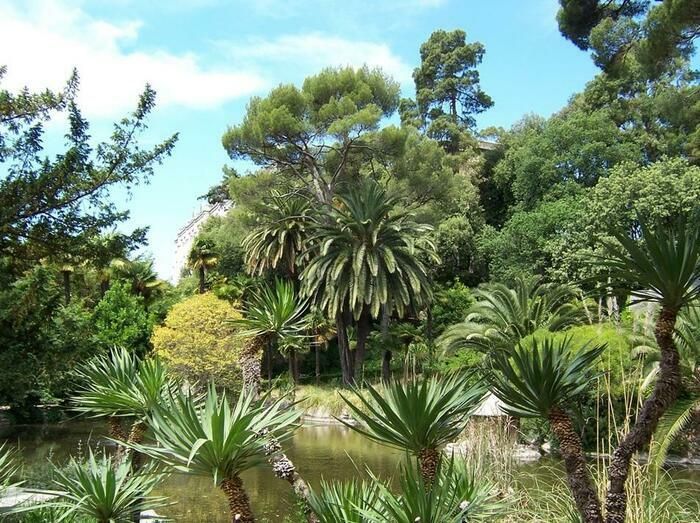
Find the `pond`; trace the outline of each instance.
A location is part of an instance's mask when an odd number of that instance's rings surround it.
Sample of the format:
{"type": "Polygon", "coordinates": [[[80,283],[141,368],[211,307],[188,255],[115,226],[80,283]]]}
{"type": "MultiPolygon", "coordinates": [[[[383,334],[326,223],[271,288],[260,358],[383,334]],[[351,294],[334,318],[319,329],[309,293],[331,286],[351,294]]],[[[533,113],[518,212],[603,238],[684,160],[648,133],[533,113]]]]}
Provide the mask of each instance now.
{"type": "MultiPolygon", "coordinates": [[[[288,455],[298,468],[303,477],[316,486],[322,477],[329,479],[349,479],[368,467],[382,477],[392,476],[402,458],[402,454],[373,443],[345,427],[312,425],[301,427],[286,445],[288,455]]],[[[84,452],[87,446],[96,448],[110,443],[104,440],[105,426],[100,422],[71,421],[63,423],[34,426],[20,426],[4,439],[18,446],[24,458],[27,472],[35,483],[44,480],[50,469],[49,461],[59,464],[65,463],[70,455],[84,452]]],[[[175,474],[164,483],[157,493],[168,496],[178,503],[158,511],[180,523],[228,522],[226,500],[208,479],[175,474]]],[[[243,480],[259,519],[281,523],[285,515],[289,514],[294,501],[288,484],[274,477],[267,468],[261,467],[244,473],[243,480]]],[[[553,479],[552,461],[523,465],[522,470],[525,475],[547,481],[553,479]]],[[[700,470],[684,469],[673,473],[676,477],[690,480],[694,483],[700,483],[700,470]]]]}

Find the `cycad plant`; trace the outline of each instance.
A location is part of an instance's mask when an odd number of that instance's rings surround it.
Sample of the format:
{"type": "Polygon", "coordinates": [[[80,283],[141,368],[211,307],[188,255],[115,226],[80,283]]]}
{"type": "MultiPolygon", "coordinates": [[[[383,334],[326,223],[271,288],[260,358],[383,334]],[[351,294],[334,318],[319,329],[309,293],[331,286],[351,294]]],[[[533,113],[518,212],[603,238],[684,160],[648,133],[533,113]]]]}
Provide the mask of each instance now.
{"type": "Polygon", "coordinates": [[[501,352],[492,359],[494,371],[491,375],[492,390],[496,396],[504,402],[506,412],[517,417],[535,418],[540,417],[549,420],[553,431],[559,441],[566,468],[569,485],[579,511],[587,523],[599,523],[603,521],[599,500],[584,455],[580,437],[574,428],[571,418],[566,409],[577,397],[587,389],[593,376],[591,370],[595,361],[604,350],[606,346],[576,347],[571,346],[570,338],[555,340],[549,338],[539,339],[535,338],[528,344],[516,346],[510,353],[501,352]]]}
{"type": "Polygon", "coordinates": [[[413,523],[417,522],[434,523],[462,523],[468,521],[493,521],[503,514],[507,507],[507,503],[499,498],[494,485],[485,480],[479,478],[467,468],[465,461],[453,457],[440,462],[434,481],[428,484],[420,471],[412,464],[404,464],[400,469],[398,493],[373,476],[378,491],[376,502],[363,512],[368,515],[368,521],[375,523],[413,523]]]}
{"type": "Polygon", "coordinates": [[[377,389],[367,385],[368,400],[358,389],[354,391],[358,406],[342,395],[341,396],[360,424],[351,425],[341,421],[354,430],[374,441],[409,453],[416,457],[426,484],[431,484],[436,476],[441,457],[441,450],[444,445],[456,439],[466,426],[469,416],[485,395],[485,388],[480,384],[472,385],[470,375],[452,375],[447,377],[433,377],[405,383],[397,381],[377,389]]]}
{"type": "Polygon", "coordinates": [[[656,321],[654,333],[660,352],[659,372],[652,392],[644,401],[633,426],[623,436],[613,452],[609,467],[609,486],[606,497],[606,518],[609,523],[624,523],[627,500],[626,485],[632,456],[649,444],[661,418],[675,402],[682,387],[680,359],[674,336],[677,319],[681,311],[700,296],[700,231],[694,224],[680,223],[670,225],[658,224],[654,230],[642,222],[640,226],[641,242],[621,233],[616,234],[617,243],[606,243],[606,257],[596,261],[603,270],[603,286],[610,287],[618,294],[629,293],[634,303],[645,302],[659,303],[660,309],[656,321]]]}
{"type": "Polygon", "coordinates": [[[211,242],[198,238],[194,243],[188,255],[188,267],[198,273],[199,287],[199,293],[203,295],[206,290],[206,278],[207,272],[216,266],[218,262],[218,257],[211,242]]]}
{"type": "Polygon", "coordinates": [[[58,500],[48,505],[65,510],[58,521],[75,516],[89,518],[99,523],[130,523],[141,511],[156,509],[167,504],[167,498],[147,495],[164,479],[164,474],[151,465],[147,465],[137,472],[133,472],[128,460],[121,460],[115,463],[112,458],[104,455],[97,459],[91,450],[84,463],[72,459],[66,469],[57,468],[55,483],[58,490],[58,500]]]}
{"type": "MultiPolygon", "coordinates": [[[[260,357],[267,343],[274,340],[281,350],[289,349],[290,352],[300,345],[306,326],[305,312],[307,307],[305,300],[300,299],[291,282],[276,279],[274,286],[264,285],[256,292],[252,292],[242,310],[243,317],[233,322],[236,327],[240,329],[239,335],[246,338],[240,358],[245,388],[255,395],[259,394],[261,375],[260,357]]],[[[290,361],[293,355],[289,353],[290,361]]]]}
{"type": "Polygon", "coordinates": [[[152,445],[130,445],[135,449],[182,473],[212,478],[215,485],[222,489],[228,500],[232,522],[253,522],[254,516],[240,474],[265,462],[269,453],[275,450],[269,447],[285,440],[295,428],[300,414],[294,409],[284,407],[284,397],[274,400],[267,397],[260,401],[254,400],[252,394],[243,392],[233,404],[211,384],[205,397],[201,400],[194,396],[180,391],[171,395],[167,404],[157,406],[149,417],[156,444],[152,445]]]}
{"type": "Polygon", "coordinates": [[[402,318],[408,310],[419,308],[430,301],[432,295],[428,269],[424,260],[438,261],[436,250],[426,234],[432,229],[429,225],[416,223],[410,214],[397,210],[398,199],[391,197],[377,182],[367,179],[338,194],[335,205],[328,209],[325,218],[317,220],[310,243],[314,246],[314,254],[301,275],[302,289],[328,316],[336,321],[344,385],[352,385],[364,362],[365,346],[372,318],[379,318],[381,308],[385,306],[402,318]],[[347,333],[352,318],[357,324],[357,345],[353,356],[350,350],[347,333]]]}
{"type": "Polygon", "coordinates": [[[567,285],[546,284],[536,280],[519,279],[512,288],[500,283],[494,283],[474,292],[477,301],[469,310],[464,322],[449,327],[438,340],[438,344],[446,351],[453,351],[465,348],[475,350],[489,354],[497,350],[510,350],[521,340],[539,329],[558,331],[575,324],[581,323],[584,318],[583,310],[577,303],[575,290],[567,285]]]}

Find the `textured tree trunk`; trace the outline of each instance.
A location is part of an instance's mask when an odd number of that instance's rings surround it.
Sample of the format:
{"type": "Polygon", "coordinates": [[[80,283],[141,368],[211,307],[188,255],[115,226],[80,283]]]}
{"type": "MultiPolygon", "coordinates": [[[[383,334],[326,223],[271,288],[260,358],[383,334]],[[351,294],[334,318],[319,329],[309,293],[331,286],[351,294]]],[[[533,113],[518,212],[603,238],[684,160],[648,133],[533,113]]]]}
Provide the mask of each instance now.
{"type": "Polygon", "coordinates": [[[294,348],[289,349],[288,359],[289,375],[290,379],[293,384],[297,385],[299,380],[298,365],[298,357],[297,352],[294,348]]]}
{"type": "Polygon", "coordinates": [[[265,341],[259,337],[252,337],[245,342],[240,358],[240,362],[243,378],[244,388],[253,394],[257,398],[260,392],[261,378],[261,367],[260,358],[265,346],[265,341]]]}
{"type": "Polygon", "coordinates": [[[204,294],[206,290],[206,275],[204,266],[200,266],[199,269],[199,292],[200,294],[204,294]]]}
{"type": "Polygon", "coordinates": [[[603,521],[600,502],[587,466],[579,435],[575,432],[570,417],[558,407],[554,407],[549,414],[549,418],[553,431],[560,443],[560,451],[564,460],[569,487],[575,501],[578,510],[585,523],[602,523],[603,521]]]}
{"type": "Polygon", "coordinates": [[[349,347],[349,343],[347,333],[347,324],[342,314],[339,314],[336,320],[337,336],[339,355],[341,366],[342,378],[343,386],[347,387],[352,386],[354,382],[353,377],[352,361],[349,347]]]}
{"type": "Polygon", "coordinates": [[[370,316],[369,311],[365,308],[362,312],[357,323],[357,345],[355,349],[354,370],[353,375],[355,382],[359,381],[360,375],[362,373],[366,350],[366,344],[370,329],[370,316]]]}
{"type": "Polygon", "coordinates": [[[626,434],[613,453],[608,470],[609,484],[606,500],[606,523],[624,523],[627,503],[626,484],[631,460],[633,455],[644,448],[650,441],[661,417],[677,398],[681,383],[681,377],[679,365],[679,355],[673,337],[678,311],[663,307],[656,322],[655,335],[661,354],[658,377],[652,393],[644,402],[634,425],[630,431],[626,434]]]}
{"type": "Polygon", "coordinates": [[[385,349],[383,354],[382,363],[382,379],[385,384],[389,384],[391,380],[391,362],[393,354],[391,350],[385,349]]]}
{"type": "MultiPolygon", "coordinates": [[[[107,419],[109,435],[112,439],[120,441],[127,441],[127,435],[123,428],[120,417],[111,416],[107,419]]],[[[125,447],[122,445],[117,443],[115,448],[114,457],[114,462],[115,466],[120,463],[124,459],[125,451],[125,447]]]]}
{"type": "Polygon", "coordinates": [[[224,479],[219,485],[227,497],[228,501],[231,518],[232,523],[253,523],[255,520],[250,504],[248,496],[244,489],[240,477],[234,476],[235,477],[224,479]]]}
{"type": "Polygon", "coordinates": [[[439,450],[432,448],[428,448],[422,450],[418,455],[419,466],[422,477],[426,486],[431,486],[433,483],[437,474],[437,469],[441,458],[441,454],[439,450]]]}
{"type": "Polygon", "coordinates": [[[315,352],[315,382],[317,386],[320,385],[320,349],[319,347],[320,343],[318,342],[314,342],[315,352]]]}
{"type": "Polygon", "coordinates": [[[380,326],[382,342],[384,346],[384,350],[382,360],[382,380],[386,385],[391,381],[391,367],[392,351],[387,348],[389,340],[389,333],[390,313],[386,304],[382,305],[381,322],[380,326]]]}

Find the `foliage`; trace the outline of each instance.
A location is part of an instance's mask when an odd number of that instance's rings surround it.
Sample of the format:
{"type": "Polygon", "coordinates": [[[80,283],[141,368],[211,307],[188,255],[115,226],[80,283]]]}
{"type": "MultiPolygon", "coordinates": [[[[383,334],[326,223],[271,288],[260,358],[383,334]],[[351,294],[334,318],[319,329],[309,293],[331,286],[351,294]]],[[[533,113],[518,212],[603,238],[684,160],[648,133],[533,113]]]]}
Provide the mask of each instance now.
{"type": "Polygon", "coordinates": [[[218,259],[216,251],[211,243],[201,238],[196,238],[188,255],[187,265],[190,269],[197,272],[199,276],[199,291],[201,295],[206,291],[206,273],[217,265],[218,259]]]}
{"type": "Polygon", "coordinates": [[[140,355],[144,355],[149,351],[151,334],[153,326],[152,322],[144,308],[144,299],[140,296],[132,294],[127,284],[114,282],[95,307],[92,317],[92,321],[97,342],[101,350],[106,351],[116,346],[125,348],[140,355]]]}
{"type": "Polygon", "coordinates": [[[587,389],[592,378],[589,372],[595,361],[605,350],[605,345],[586,346],[575,351],[568,337],[558,342],[548,337],[540,341],[535,339],[529,344],[519,344],[509,353],[500,353],[492,359],[495,372],[491,375],[492,390],[504,403],[504,409],[513,416],[522,417],[540,417],[547,418],[554,407],[568,404],[587,389]]]}
{"type": "Polygon", "coordinates": [[[153,266],[153,259],[137,258],[133,260],[123,259],[115,259],[111,262],[110,266],[115,278],[125,281],[131,285],[131,289],[133,293],[143,298],[146,308],[157,297],[164,291],[167,286],[166,282],[158,278],[153,266]]]}
{"type": "Polygon", "coordinates": [[[373,520],[367,515],[378,505],[379,493],[379,486],[378,482],[360,481],[353,479],[346,482],[329,482],[322,480],[318,491],[312,490],[309,497],[309,506],[320,523],[368,523],[373,520]]]}
{"type": "Polygon", "coordinates": [[[167,502],[166,498],[147,495],[163,480],[163,474],[156,471],[153,466],[147,466],[134,474],[128,461],[114,463],[113,458],[103,455],[97,459],[91,450],[84,464],[72,459],[67,470],[57,470],[56,485],[60,492],[58,501],[52,502],[51,506],[66,509],[59,522],[73,515],[93,518],[99,523],[126,523],[132,521],[135,513],[164,506],[167,502]]]}
{"type": "Polygon", "coordinates": [[[155,328],[151,339],[154,349],[154,353],[165,361],[174,373],[191,381],[205,382],[213,380],[220,385],[232,386],[236,381],[238,356],[241,344],[230,321],[242,318],[240,314],[229,303],[210,294],[190,296],[174,306],[167,315],[164,324],[155,328]]]}
{"type": "Polygon", "coordinates": [[[363,408],[358,407],[346,397],[342,396],[349,409],[363,425],[348,425],[354,430],[374,441],[417,455],[424,449],[436,449],[456,439],[464,428],[470,414],[483,398],[485,391],[481,385],[470,385],[470,376],[456,374],[451,376],[440,378],[425,378],[419,381],[411,381],[407,383],[396,381],[377,389],[370,385],[366,387],[369,398],[365,398],[359,391],[355,390],[354,395],[363,408]]]}
{"type": "Polygon", "coordinates": [[[449,284],[437,286],[434,291],[434,296],[431,307],[434,335],[439,336],[448,327],[463,320],[468,313],[468,311],[475,301],[473,291],[466,286],[461,281],[457,280],[449,284]]]}

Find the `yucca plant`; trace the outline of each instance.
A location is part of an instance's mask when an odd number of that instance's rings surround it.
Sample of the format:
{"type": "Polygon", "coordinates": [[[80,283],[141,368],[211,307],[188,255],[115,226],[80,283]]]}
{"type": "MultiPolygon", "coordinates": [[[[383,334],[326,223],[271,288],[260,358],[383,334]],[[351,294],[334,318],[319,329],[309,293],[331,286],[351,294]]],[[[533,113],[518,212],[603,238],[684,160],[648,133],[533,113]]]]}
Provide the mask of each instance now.
{"type": "Polygon", "coordinates": [[[659,224],[653,229],[644,223],[640,224],[641,240],[638,241],[623,233],[614,234],[618,243],[606,243],[606,257],[597,260],[597,265],[602,268],[602,284],[617,293],[630,293],[633,303],[646,302],[658,303],[660,307],[654,333],[660,352],[659,372],[652,392],[645,400],[631,429],[623,436],[613,452],[609,467],[609,485],[606,497],[606,515],[608,523],[623,523],[625,519],[627,499],[625,486],[633,455],[649,444],[662,416],[674,404],[682,387],[680,359],[674,336],[677,319],[680,312],[700,296],[700,230],[692,223],[679,222],[671,225],[659,224]]]}
{"type": "Polygon", "coordinates": [[[48,505],[64,510],[58,522],[73,516],[80,516],[94,519],[98,523],[125,523],[133,521],[134,515],[144,510],[156,509],[167,504],[167,498],[147,495],[165,478],[163,473],[150,464],[134,474],[128,460],[121,460],[115,463],[112,458],[104,455],[98,458],[90,451],[85,462],[79,462],[72,458],[66,469],[57,468],[55,483],[58,490],[58,500],[48,505]]]}
{"type": "Polygon", "coordinates": [[[596,360],[605,349],[604,345],[595,346],[573,347],[569,337],[557,340],[547,337],[543,339],[534,338],[530,344],[519,344],[511,353],[500,353],[492,359],[493,371],[490,376],[493,393],[505,403],[504,410],[515,417],[540,417],[549,420],[560,445],[561,454],[564,459],[569,485],[579,511],[586,523],[601,523],[603,519],[599,500],[587,466],[580,438],[565,408],[587,389],[593,376],[591,371],[596,360]]]}
{"type": "Polygon", "coordinates": [[[498,350],[510,350],[521,340],[540,329],[557,331],[582,322],[585,316],[583,310],[577,303],[575,290],[567,285],[546,284],[536,280],[519,279],[512,288],[500,283],[494,283],[475,291],[476,303],[469,309],[464,322],[449,327],[438,339],[438,345],[446,351],[454,351],[466,348],[490,354],[498,350]]]}
{"type": "Polygon", "coordinates": [[[464,461],[453,458],[440,462],[434,482],[426,483],[422,472],[412,464],[405,464],[400,468],[398,493],[373,476],[374,481],[378,488],[377,501],[364,512],[370,521],[378,523],[413,523],[417,522],[434,523],[462,523],[466,521],[492,521],[504,512],[508,505],[506,501],[499,499],[495,487],[487,481],[481,480],[467,468],[464,461]]]}
{"type": "Polygon", "coordinates": [[[353,392],[358,404],[341,395],[341,396],[360,424],[352,425],[340,420],[352,429],[378,443],[408,452],[417,458],[425,484],[431,484],[436,475],[441,456],[441,447],[456,439],[466,426],[469,416],[486,394],[482,384],[470,385],[472,378],[468,375],[455,374],[447,377],[432,377],[421,380],[404,383],[397,381],[377,389],[370,385],[366,387],[369,399],[356,388],[353,392]]]}
{"type": "Polygon", "coordinates": [[[254,516],[240,476],[242,472],[264,463],[271,450],[269,445],[277,445],[292,434],[300,414],[295,409],[283,407],[284,397],[275,400],[265,397],[257,402],[250,393],[242,393],[234,403],[230,403],[225,393],[221,395],[211,383],[205,396],[201,401],[190,394],[179,391],[171,395],[167,404],[157,406],[148,418],[156,441],[155,445],[130,445],[135,449],[182,473],[208,477],[224,492],[228,499],[231,517],[233,522],[253,522],[254,516]]]}
{"type": "Polygon", "coordinates": [[[243,318],[231,322],[240,330],[238,335],[246,339],[240,358],[245,388],[255,395],[259,394],[261,377],[260,360],[262,352],[269,341],[276,341],[280,349],[292,349],[301,343],[307,324],[304,316],[307,308],[306,301],[299,298],[291,282],[276,278],[274,286],[263,285],[258,291],[251,294],[242,310],[243,318]]]}
{"type": "Polygon", "coordinates": [[[382,513],[379,503],[379,494],[380,484],[379,480],[371,481],[352,480],[343,482],[328,482],[322,479],[319,491],[311,490],[309,498],[309,506],[319,523],[370,523],[376,515],[382,513]]]}
{"type": "Polygon", "coordinates": [[[166,366],[158,358],[148,358],[144,360],[122,348],[115,348],[109,354],[99,356],[83,364],[75,371],[80,384],[76,394],[72,399],[73,409],[92,417],[107,418],[110,426],[110,435],[114,440],[138,443],[142,441],[147,427],[147,418],[156,406],[162,403],[165,397],[178,388],[178,384],[168,373],[166,366]],[[126,418],[133,420],[129,433],[125,433],[122,427],[121,420],[126,418]]]}

